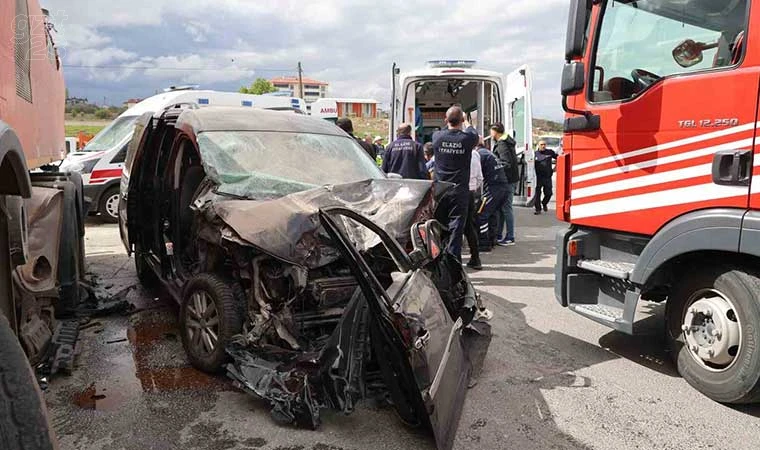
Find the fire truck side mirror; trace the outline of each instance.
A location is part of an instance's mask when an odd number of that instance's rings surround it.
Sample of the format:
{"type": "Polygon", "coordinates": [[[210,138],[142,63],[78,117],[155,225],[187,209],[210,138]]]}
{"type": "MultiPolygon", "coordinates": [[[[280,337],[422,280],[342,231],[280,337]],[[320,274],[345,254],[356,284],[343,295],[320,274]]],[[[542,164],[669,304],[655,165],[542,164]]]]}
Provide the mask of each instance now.
{"type": "Polygon", "coordinates": [[[567,61],[571,61],[572,59],[582,57],[585,44],[586,34],[586,28],[590,19],[591,7],[591,0],[571,0],[569,12],[567,33],[566,36],[566,51],[565,55],[567,61]]]}
{"type": "Polygon", "coordinates": [[[563,96],[573,95],[582,91],[585,84],[585,67],[583,62],[577,61],[564,64],[561,83],[561,92],[563,96]]]}
{"type": "Polygon", "coordinates": [[[683,68],[687,68],[696,65],[703,61],[703,49],[705,45],[701,43],[698,43],[690,39],[687,39],[674,48],[672,52],[672,55],[676,63],[683,68]]]}

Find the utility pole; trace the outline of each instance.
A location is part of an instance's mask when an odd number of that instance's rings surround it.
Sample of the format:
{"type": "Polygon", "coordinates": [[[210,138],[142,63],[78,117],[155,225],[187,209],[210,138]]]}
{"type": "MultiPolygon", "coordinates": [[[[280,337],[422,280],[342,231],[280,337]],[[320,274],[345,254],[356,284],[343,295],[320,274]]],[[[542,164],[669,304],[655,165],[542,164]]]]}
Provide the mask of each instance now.
{"type": "Polygon", "coordinates": [[[300,60],[298,63],[298,72],[299,92],[299,98],[303,99],[304,97],[304,90],[303,81],[302,66],[300,60]]]}

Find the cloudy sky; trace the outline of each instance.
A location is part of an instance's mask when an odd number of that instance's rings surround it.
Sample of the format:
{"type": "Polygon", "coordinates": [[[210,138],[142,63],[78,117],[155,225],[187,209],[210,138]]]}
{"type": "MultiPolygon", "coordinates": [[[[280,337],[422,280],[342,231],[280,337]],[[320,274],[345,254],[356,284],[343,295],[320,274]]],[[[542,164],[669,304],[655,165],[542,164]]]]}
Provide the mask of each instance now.
{"type": "Polygon", "coordinates": [[[257,78],[296,74],[297,61],[302,61],[305,75],[329,82],[331,97],[371,97],[387,104],[390,98],[390,74],[393,61],[404,70],[420,69],[428,59],[447,58],[477,59],[482,69],[510,72],[525,62],[532,67],[534,83],[534,115],[558,120],[562,115],[559,93],[568,0],[480,0],[476,1],[404,0],[132,0],[128,3],[100,0],[44,0],[40,2],[53,15],[70,95],[89,98],[94,103],[118,104],[131,97],[146,97],[170,85],[195,83],[206,89],[235,90],[257,78]]]}

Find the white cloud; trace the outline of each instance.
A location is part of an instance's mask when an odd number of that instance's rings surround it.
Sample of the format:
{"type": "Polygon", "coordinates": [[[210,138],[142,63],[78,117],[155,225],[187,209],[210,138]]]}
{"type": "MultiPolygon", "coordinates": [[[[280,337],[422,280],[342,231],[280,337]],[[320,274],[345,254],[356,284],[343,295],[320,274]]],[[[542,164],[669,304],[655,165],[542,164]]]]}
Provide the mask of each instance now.
{"type": "Polygon", "coordinates": [[[69,70],[66,78],[87,90],[87,81],[98,81],[98,89],[108,89],[102,85],[113,80],[113,99],[119,96],[127,81],[136,90],[143,86],[149,92],[168,83],[198,83],[210,88],[220,86],[227,89],[250,83],[255,76],[293,75],[298,61],[302,62],[308,76],[329,81],[331,96],[373,97],[383,102],[390,101],[390,65],[397,61],[403,70],[419,69],[427,59],[454,57],[478,59],[480,68],[508,72],[525,63],[531,66],[534,76],[534,109],[537,114],[557,118],[561,116],[558,91],[563,58],[563,41],[568,0],[482,0],[475,2],[428,0],[228,0],[213,2],[205,0],[135,0],[125,3],[102,0],[45,0],[51,11],[64,10],[69,15],[56,24],[60,30],[59,42],[68,52],[63,65],[119,65],[118,69],[69,70]],[[283,73],[266,69],[289,69],[283,73]]]}

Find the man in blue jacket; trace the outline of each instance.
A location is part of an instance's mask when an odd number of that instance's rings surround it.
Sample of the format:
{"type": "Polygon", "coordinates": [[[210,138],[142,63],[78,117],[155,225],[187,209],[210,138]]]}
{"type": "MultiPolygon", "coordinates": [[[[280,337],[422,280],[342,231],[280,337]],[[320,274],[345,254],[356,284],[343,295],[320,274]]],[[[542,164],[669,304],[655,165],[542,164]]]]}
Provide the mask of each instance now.
{"type": "Polygon", "coordinates": [[[478,142],[478,133],[466,122],[463,110],[457,106],[453,106],[446,111],[447,130],[438,130],[432,138],[435,161],[434,179],[440,181],[452,183],[456,185],[441,198],[437,211],[437,215],[443,223],[447,223],[451,236],[446,250],[461,261],[461,255],[462,241],[469,202],[470,192],[469,188],[470,168],[472,157],[472,150],[478,142]]]}
{"type": "Polygon", "coordinates": [[[479,231],[480,251],[490,251],[496,239],[497,216],[500,209],[506,199],[509,183],[503,165],[493,152],[484,146],[481,142],[478,148],[483,176],[483,200],[476,222],[479,231]]]}
{"type": "Polygon", "coordinates": [[[381,168],[386,173],[396,173],[407,179],[427,179],[424,154],[422,145],[412,139],[411,135],[412,127],[409,123],[402,123],[397,130],[397,139],[386,148],[381,168]]]}

